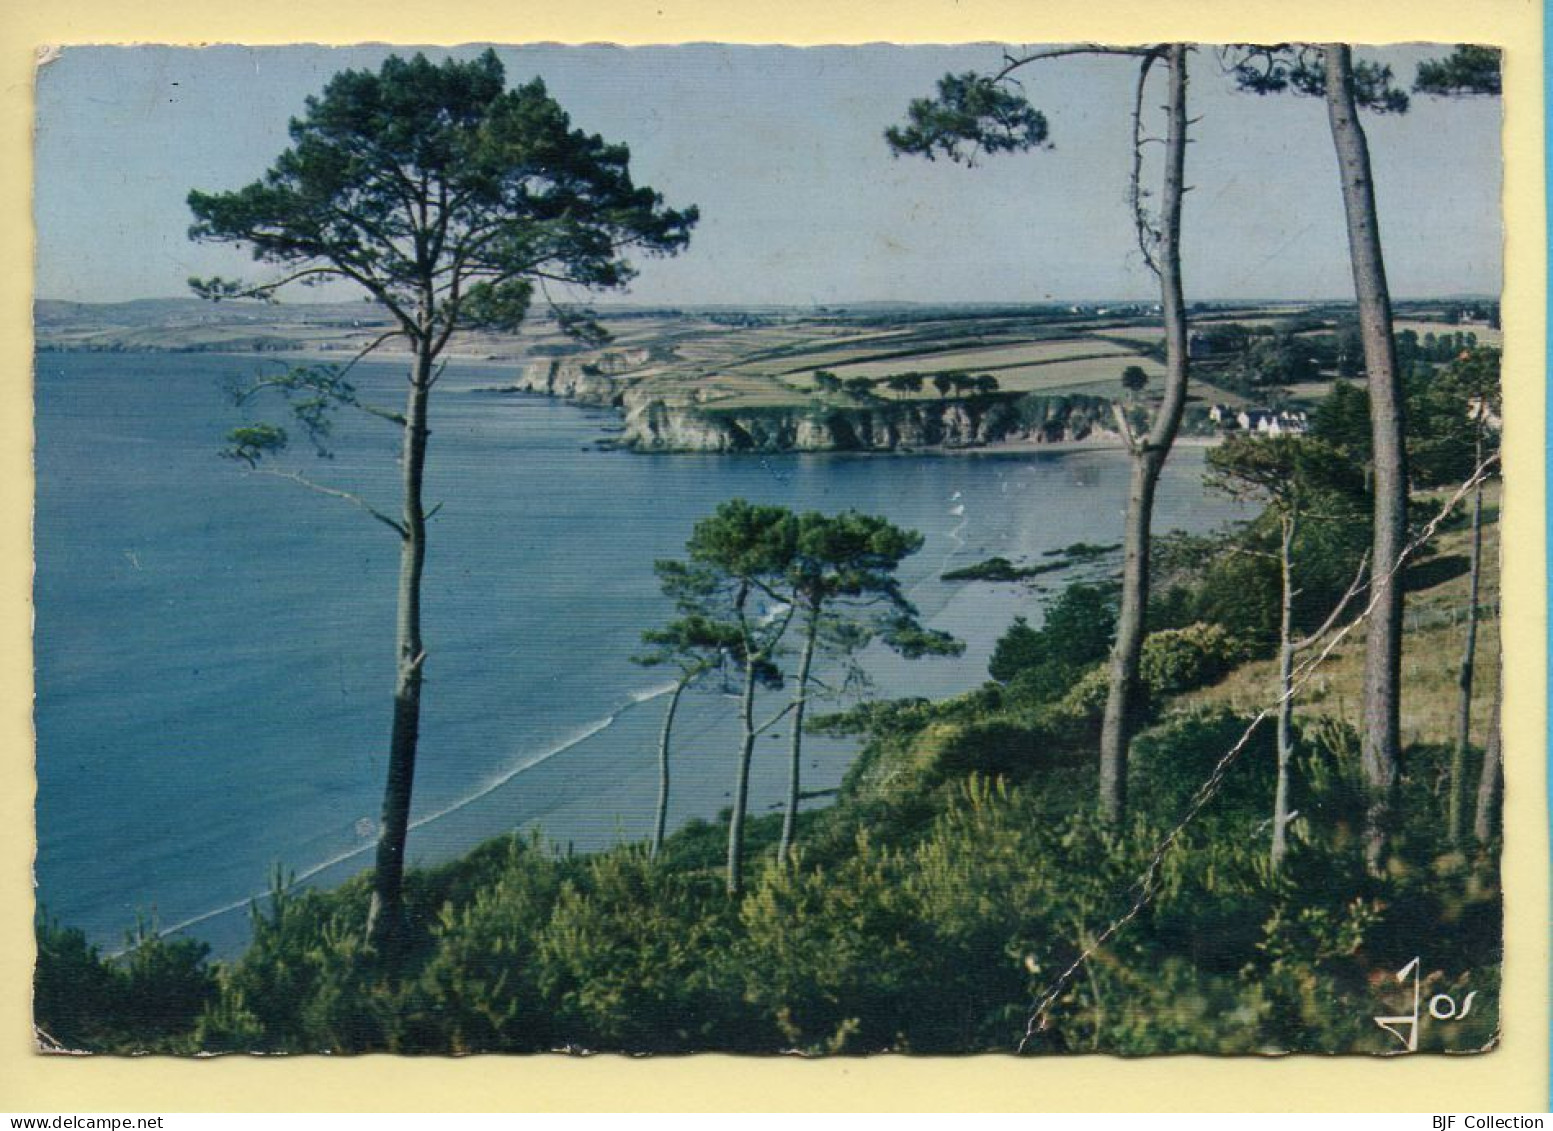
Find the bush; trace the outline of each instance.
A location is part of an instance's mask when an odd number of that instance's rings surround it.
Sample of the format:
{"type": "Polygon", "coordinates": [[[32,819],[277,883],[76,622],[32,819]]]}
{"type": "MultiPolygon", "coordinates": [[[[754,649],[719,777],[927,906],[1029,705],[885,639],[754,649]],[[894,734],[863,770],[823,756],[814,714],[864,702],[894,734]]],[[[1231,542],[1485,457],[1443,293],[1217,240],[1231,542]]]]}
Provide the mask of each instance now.
{"type": "MultiPolygon", "coordinates": [[[[1169,824],[1183,817],[1201,785],[1214,773],[1222,758],[1241,741],[1251,720],[1219,708],[1175,717],[1135,737],[1130,764],[1130,794],[1144,810],[1169,824]]],[[[1276,772],[1275,735],[1270,719],[1252,731],[1226,773],[1211,810],[1215,819],[1230,815],[1264,824],[1271,817],[1276,772]]]]}
{"type": "Polygon", "coordinates": [[[1152,633],[1145,640],[1140,659],[1140,676],[1150,695],[1156,698],[1180,694],[1215,682],[1250,657],[1249,650],[1240,638],[1233,636],[1220,625],[1197,623],[1181,628],[1152,633]]]}
{"type": "Polygon", "coordinates": [[[1032,629],[1024,618],[1019,617],[996,645],[989,666],[989,674],[1000,682],[1009,682],[1022,671],[1044,663],[1082,667],[1104,658],[1110,649],[1115,627],[1117,591],[1115,586],[1074,583],[1063,590],[1047,609],[1041,629],[1032,629]]]}
{"type": "Polygon", "coordinates": [[[34,973],[34,1021],[39,1029],[68,1049],[119,1053],[180,1051],[202,1010],[216,997],[217,982],[207,963],[209,946],[191,939],[168,940],[158,935],[153,925],[141,922],[126,940],[127,950],[120,959],[104,959],[79,929],[61,927],[40,910],[35,926],[39,953],[34,973]]]}
{"type": "Polygon", "coordinates": [[[676,873],[654,865],[641,849],[622,849],[593,858],[580,882],[563,884],[547,924],[536,934],[535,978],[551,1013],[554,1034],[571,1047],[639,1052],[687,1052],[713,1048],[728,1050],[771,1047],[774,1035],[743,1004],[734,966],[728,961],[735,935],[736,904],[725,895],[720,875],[676,873]]]}
{"type": "Polygon", "coordinates": [[[934,981],[924,975],[924,949],[931,950],[916,902],[903,882],[905,866],[901,856],[873,848],[863,835],[850,858],[834,871],[768,867],[740,913],[744,936],[737,948],[736,966],[745,973],[745,997],[778,1030],[781,1046],[811,1053],[876,1051],[901,1047],[925,996],[932,996],[934,981]]]}
{"type": "Polygon", "coordinates": [[[116,1022],[118,979],[113,968],[101,959],[96,947],[89,945],[82,930],[60,926],[40,909],[35,924],[38,952],[34,975],[34,1020],[37,1027],[67,1049],[101,1048],[116,1022]]]}
{"type": "Polygon", "coordinates": [[[504,868],[494,880],[476,890],[467,903],[444,905],[434,932],[436,951],[420,976],[414,1002],[420,1015],[436,1023],[443,1049],[459,1053],[487,1050],[538,1051],[560,1043],[536,979],[537,939],[549,920],[562,882],[558,862],[520,841],[510,840],[504,868]]]}

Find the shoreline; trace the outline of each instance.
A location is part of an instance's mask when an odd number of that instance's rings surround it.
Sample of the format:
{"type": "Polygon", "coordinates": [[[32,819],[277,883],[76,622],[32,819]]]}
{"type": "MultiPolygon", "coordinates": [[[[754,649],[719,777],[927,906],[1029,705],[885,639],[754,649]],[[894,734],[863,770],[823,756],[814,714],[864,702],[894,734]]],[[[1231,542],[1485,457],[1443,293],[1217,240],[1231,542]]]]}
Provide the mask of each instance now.
{"type": "MultiPolygon", "coordinates": [[[[766,457],[797,454],[893,457],[998,456],[1126,451],[1128,447],[1117,433],[1099,430],[1084,439],[1067,440],[1005,439],[978,445],[941,445],[884,450],[869,448],[787,448],[772,450],[713,451],[694,448],[646,449],[618,442],[612,432],[596,442],[600,450],[625,451],[640,455],[694,455],[713,454],[766,457]]],[[[340,356],[344,352],[314,348],[270,351],[246,350],[149,350],[124,352],[287,359],[324,364],[349,360],[340,356]]],[[[493,384],[461,389],[460,393],[533,396],[583,409],[608,410],[623,419],[619,405],[597,404],[509,384],[493,384]]],[[[447,363],[464,369],[518,372],[534,359],[496,358],[474,354],[447,353],[447,363]]],[[[1224,433],[1178,435],[1172,446],[1208,448],[1221,444],[1224,433]]],[[[362,359],[384,364],[409,359],[408,352],[386,350],[362,359]]],[[[119,351],[48,349],[39,352],[84,353],[111,353],[119,351]]]]}
{"type": "MultiPolygon", "coordinates": [[[[1128,450],[1124,441],[1114,433],[1106,433],[1098,438],[1077,440],[1045,441],[1026,439],[997,441],[976,447],[932,449],[932,454],[965,455],[1039,454],[1043,453],[1062,454],[1085,452],[1117,451],[1124,452],[1128,450]]],[[[1223,434],[1209,435],[1178,435],[1173,442],[1172,447],[1210,448],[1222,442],[1223,434]]]]}

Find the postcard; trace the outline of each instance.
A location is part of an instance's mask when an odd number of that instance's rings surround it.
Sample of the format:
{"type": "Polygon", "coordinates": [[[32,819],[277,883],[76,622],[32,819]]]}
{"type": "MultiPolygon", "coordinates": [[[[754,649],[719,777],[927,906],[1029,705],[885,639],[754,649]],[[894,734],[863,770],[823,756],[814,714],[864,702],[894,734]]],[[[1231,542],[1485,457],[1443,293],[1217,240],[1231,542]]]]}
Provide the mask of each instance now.
{"type": "Polygon", "coordinates": [[[1092,1081],[1156,1078],[1182,1053],[1252,1074],[1339,1071],[1360,1090],[1403,1061],[1516,1106],[1541,1102],[1546,988],[1513,895],[1545,861],[1537,585],[1541,326],[1525,305],[1543,267],[1510,200],[1518,55],[1496,34],[1441,36],[1398,13],[1385,41],[1358,29],[1332,41],[1041,33],[1020,41],[538,43],[518,37],[323,43],[60,43],[34,70],[31,283],[33,884],[29,1060],[53,1078],[220,1056],[219,1070],[312,1073],[322,1052],[359,1070],[458,1073],[466,1055],[539,1078],[581,1054],[630,1054],[633,1072],[937,1071],[1034,1081],[1074,1064],[1092,1081]]]}

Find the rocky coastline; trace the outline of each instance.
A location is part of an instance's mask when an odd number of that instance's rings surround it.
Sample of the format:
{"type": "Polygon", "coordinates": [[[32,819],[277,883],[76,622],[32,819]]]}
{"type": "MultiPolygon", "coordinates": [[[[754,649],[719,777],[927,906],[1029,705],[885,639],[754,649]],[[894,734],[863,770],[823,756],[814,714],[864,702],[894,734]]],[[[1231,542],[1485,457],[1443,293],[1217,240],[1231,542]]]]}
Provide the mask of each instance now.
{"type": "Polygon", "coordinates": [[[614,408],[623,415],[623,427],[610,444],[640,452],[778,453],[791,451],[904,453],[973,449],[1002,444],[1035,445],[1116,441],[1110,398],[1076,393],[997,393],[958,397],[903,399],[869,398],[846,404],[816,400],[788,405],[724,405],[661,393],[649,377],[647,350],[627,350],[581,358],[545,358],[529,363],[505,392],[541,394],[583,405],[614,408]]]}

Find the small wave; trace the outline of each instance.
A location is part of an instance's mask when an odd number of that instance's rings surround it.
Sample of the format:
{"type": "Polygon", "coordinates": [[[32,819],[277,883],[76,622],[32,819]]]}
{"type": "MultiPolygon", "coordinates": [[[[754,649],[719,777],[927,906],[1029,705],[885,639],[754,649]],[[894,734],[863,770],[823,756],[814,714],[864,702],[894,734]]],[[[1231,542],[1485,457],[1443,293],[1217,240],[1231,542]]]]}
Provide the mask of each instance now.
{"type": "Polygon", "coordinates": [[[966,509],[964,504],[960,503],[950,509],[949,513],[953,516],[964,516],[966,509]]]}
{"type": "Polygon", "coordinates": [[[644,703],[671,693],[678,684],[674,682],[669,682],[659,687],[638,691],[631,692],[630,696],[633,704],[644,703]]]}
{"type": "Polygon", "coordinates": [[[581,729],[561,742],[496,776],[470,794],[432,813],[411,821],[408,828],[412,831],[450,815],[485,797],[508,783],[519,774],[535,767],[595,736],[611,726],[619,717],[619,711],[581,729]]]}
{"type": "MultiPolygon", "coordinates": [[[[612,726],[626,710],[669,694],[676,685],[671,682],[658,687],[628,692],[628,702],[612,713],[581,728],[560,742],[522,761],[483,783],[474,791],[434,812],[412,820],[408,827],[412,832],[461,810],[501,788],[523,773],[577,746],[612,726]]],[[[231,902],[188,918],[154,932],[155,937],[167,937],[221,916],[241,910],[271,894],[267,890],[231,902]]],[[[290,882],[294,884],[304,882],[334,867],[374,851],[377,845],[373,842],[340,853],[293,875],[290,882]]],[[[127,951],[122,949],[107,956],[115,959],[127,951]]]]}

